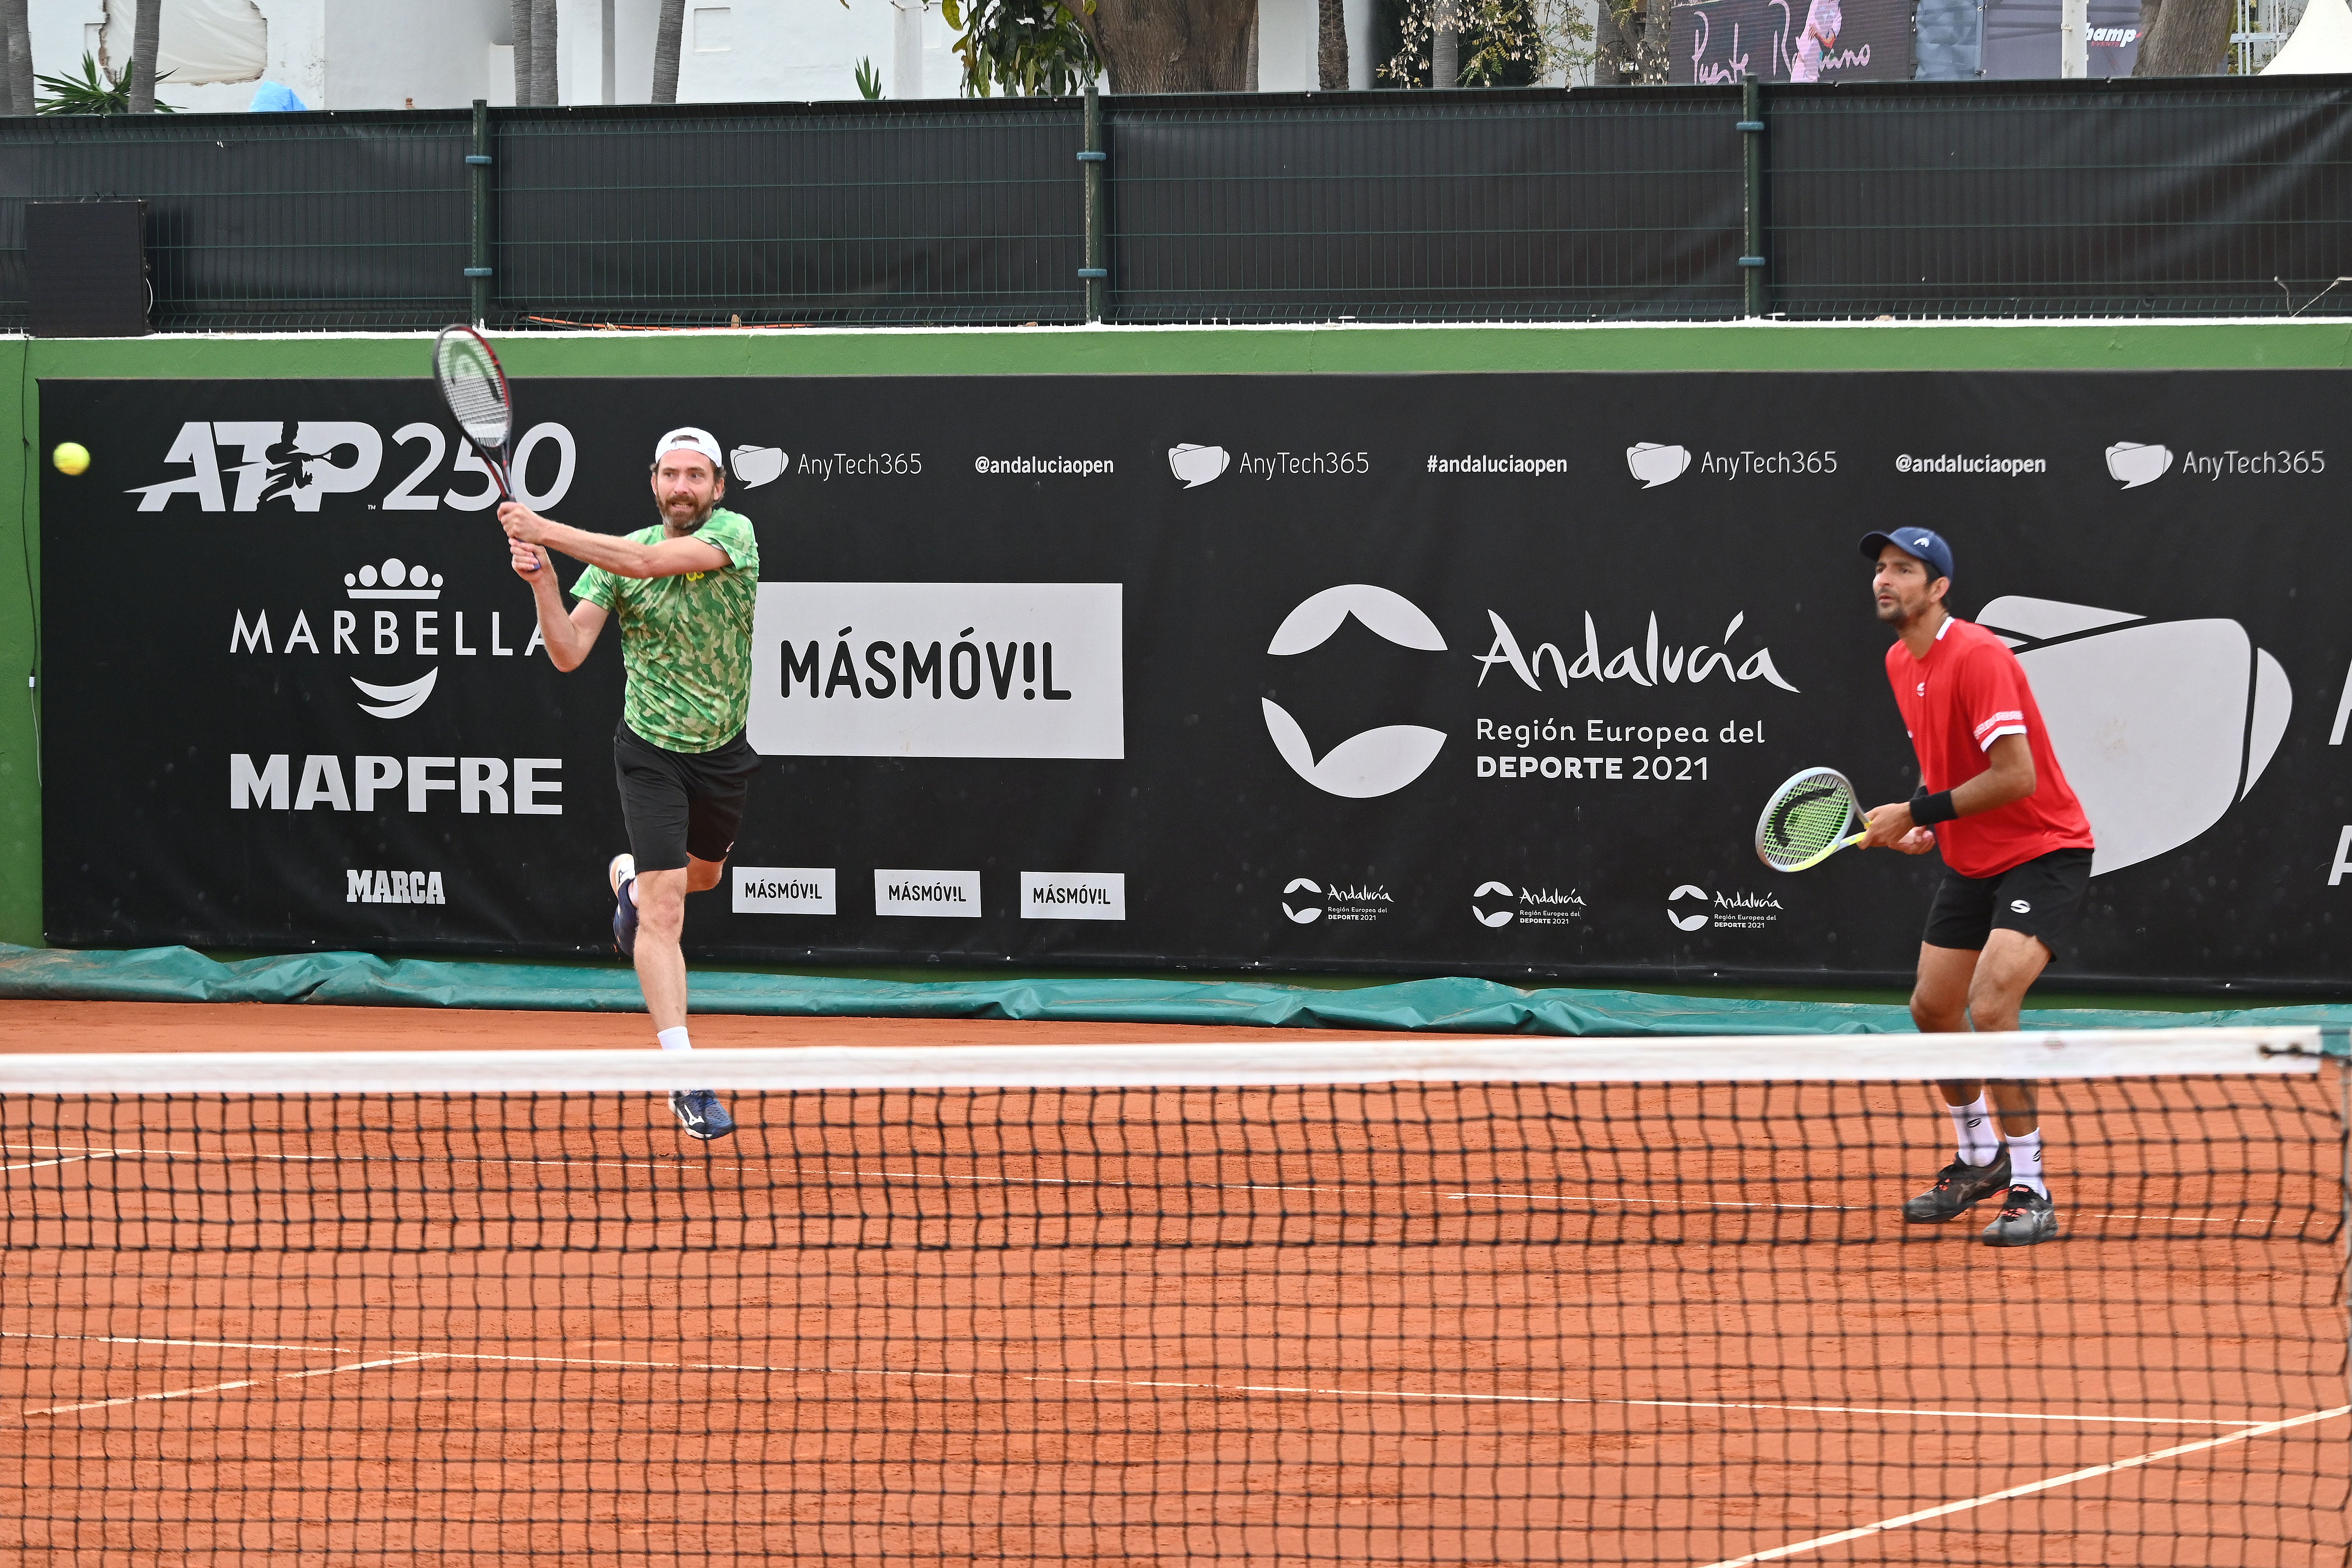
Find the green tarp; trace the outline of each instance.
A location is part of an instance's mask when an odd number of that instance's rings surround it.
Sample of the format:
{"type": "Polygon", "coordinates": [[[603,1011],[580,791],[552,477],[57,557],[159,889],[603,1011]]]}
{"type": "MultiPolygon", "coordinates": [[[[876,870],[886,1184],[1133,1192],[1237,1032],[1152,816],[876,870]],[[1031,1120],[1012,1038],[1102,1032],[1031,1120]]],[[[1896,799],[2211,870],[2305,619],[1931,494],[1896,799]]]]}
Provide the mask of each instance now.
{"type": "MultiPolygon", "coordinates": [[[[957,1018],[1553,1035],[1569,1037],[1908,1032],[1908,1013],[1899,1005],[1701,998],[1581,988],[1522,989],[1471,978],[1425,979],[1340,991],[1249,983],[1201,983],[1162,979],[1010,980],[996,982],[904,983],[697,970],[691,979],[695,1012],[761,1016],[957,1018]]],[[[293,1003],[362,1005],[626,1012],[644,1006],[634,974],[625,969],[385,958],[353,952],[221,962],[183,947],[82,952],[0,945],[0,999],[293,1003]]],[[[2097,1009],[2026,1012],[2029,1028],[2352,1023],[2352,1005],[2314,1004],[2192,1014],[2097,1009]]]]}

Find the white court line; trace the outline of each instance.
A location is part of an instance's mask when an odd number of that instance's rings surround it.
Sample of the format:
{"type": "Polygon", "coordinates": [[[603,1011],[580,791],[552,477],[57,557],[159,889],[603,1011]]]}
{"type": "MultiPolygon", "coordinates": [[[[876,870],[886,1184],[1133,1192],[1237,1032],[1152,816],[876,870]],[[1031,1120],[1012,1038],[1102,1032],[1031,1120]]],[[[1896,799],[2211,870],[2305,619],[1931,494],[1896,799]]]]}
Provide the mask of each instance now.
{"type": "Polygon", "coordinates": [[[153,1344],[188,1348],[273,1350],[323,1354],[351,1353],[351,1347],[309,1345],[146,1337],[48,1333],[35,1331],[0,1330],[0,1338],[109,1343],[153,1344]]]}
{"type": "Polygon", "coordinates": [[[277,1383],[405,1364],[437,1358],[431,1352],[406,1353],[382,1360],[355,1363],[335,1367],[310,1369],[268,1377],[236,1380],[204,1386],[158,1392],[27,1410],[26,1416],[50,1415],[154,1401],[172,1400],[277,1383]]]}
{"type": "Polygon", "coordinates": [[[1981,1496],[1886,1519],[1865,1525],[1712,1563],[1708,1568],[1737,1568],[1787,1557],[2043,1490],[2340,1416],[2352,1411],[2350,1405],[2252,1426],[2248,1428],[1994,1491],[1981,1496]]]}
{"type": "MultiPolygon", "coordinates": [[[[528,1355],[443,1350],[404,1353],[406,1359],[435,1359],[509,1364],[539,1364],[707,1373],[754,1373],[772,1375],[890,1378],[932,1381],[975,1381],[992,1377],[1021,1383],[1120,1387],[1195,1389],[1220,1393],[1276,1394],[1336,1398],[1412,1400],[1471,1404],[1509,1404],[1704,1410],[1739,1410],[2066,1423],[2121,1424],[2175,1426],[2258,1426],[2255,1421],[2156,1416],[2131,1416],[1919,1407],[1853,1406],[1789,1403],[1697,1401],[1370,1389],[1301,1385],[1240,1384],[1196,1381],[1104,1378],[1003,1371],[929,1372],[890,1368],[841,1368],[741,1363],[656,1361],[629,1358],[528,1355]]],[[[291,1350],[310,1353],[347,1353],[336,1347],[237,1346],[291,1350]]],[[[172,1341],[108,1342],[233,1346],[235,1342],[172,1341]]],[[[7,1337],[70,1340],[87,1337],[18,1332],[7,1337]]],[[[248,1383],[216,1384],[221,1389],[247,1386],[248,1383]]]]}
{"type": "Polygon", "coordinates": [[[114,1151],[77,1152],[64,1157],[0,1166],[0,1172],[27,1170],[117,1157],[114,1151]]]}

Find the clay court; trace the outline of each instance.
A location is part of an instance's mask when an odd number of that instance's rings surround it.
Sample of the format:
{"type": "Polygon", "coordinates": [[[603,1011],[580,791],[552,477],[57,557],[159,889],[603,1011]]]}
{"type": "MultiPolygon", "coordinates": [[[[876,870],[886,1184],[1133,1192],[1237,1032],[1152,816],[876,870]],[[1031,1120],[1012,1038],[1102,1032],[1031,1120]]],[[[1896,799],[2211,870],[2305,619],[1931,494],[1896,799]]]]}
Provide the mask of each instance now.
{"type": "MultiPolygon", "coordinates": [[[[155,1561],[1139,1563],[1194,1558],[1397,1563],[2340,1563],[2347,1484],[2338,1084],[2321,1075],[2052,1083],[2043,1114],[2069,1160],[2067,1238],[2020,1254],[1978,1247],[1973,1225],[1906,1228],[1892,1205],[1943,1157],[1942,1125],[1910,1086],[1395,1084],[1267,1089],[861,1091],[733,1096],[738,1135],[697,1147],[647,1095],[89,1098],[0,1101],[8,1232],[0,1400],[26,1564],[155,1561]]],[[[10,1003],[0,1016],[8,1051],[416,1049],[635,1047],[643,1023],[627,1016],[10,1003]]],[[[709,1018],[696,1025],[707,1047],[1146,1042],[1188,1038],[1180,1027],[709,1018]]]]}

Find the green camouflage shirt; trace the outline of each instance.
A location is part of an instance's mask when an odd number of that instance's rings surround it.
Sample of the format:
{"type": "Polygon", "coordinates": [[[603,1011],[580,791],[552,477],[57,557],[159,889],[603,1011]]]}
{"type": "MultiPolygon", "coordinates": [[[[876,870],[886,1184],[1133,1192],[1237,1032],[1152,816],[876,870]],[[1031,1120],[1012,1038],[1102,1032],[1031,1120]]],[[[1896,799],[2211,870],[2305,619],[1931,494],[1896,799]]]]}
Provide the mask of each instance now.
{"type": "MultiPolygon", "coordinates": [[[[604,608],[620,621],[625,677],[625,722],[640,739],[665,749],[689,753],[708,752],[733,739],[745,726],[751,684],[753,619],[760,564],[756,534],[749,519],[718,508],[692,537],[724,550],[731,564],[719,570],[647,579],[624,578],[592,565],[572,585],[575,598],[604,608]]],[[[635,542],[655,545],[668,536],[658,523],[625,536],[635,542]]]]}

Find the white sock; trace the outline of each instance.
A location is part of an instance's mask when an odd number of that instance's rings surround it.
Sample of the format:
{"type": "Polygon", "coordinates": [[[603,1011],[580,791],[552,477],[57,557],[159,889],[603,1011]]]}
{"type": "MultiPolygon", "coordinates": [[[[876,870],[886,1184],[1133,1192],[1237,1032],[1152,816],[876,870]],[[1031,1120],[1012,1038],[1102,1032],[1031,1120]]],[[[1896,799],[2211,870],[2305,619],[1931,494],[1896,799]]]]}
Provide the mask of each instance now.
{"type": "Polygon", "coordinates": [[[2043,1175],[2043,1152],[2041,1135],[2038,1131],[2009,1137],[2008,1145],[2011,1164],[2011,1182],[2013,1185],[2024,1185],[2045,1198],[2050,1195],[2043,1175]]]}
{"type": "Polygon", "coordinates": [[[686,1051],[691,1049],[688,1028],[682,1026],[656,1032],[661,1049],[667,1051],[686,1051]]]}
{"type": "Polygon", "coordinates": [[[1948,1106],[1955,1128],[1959,1157],[1971,1166],[1990,1165],[1998,1156],[2000,1145],[1986,1097],[1981,1092],[1969,1106],[1948,1106]]]}

